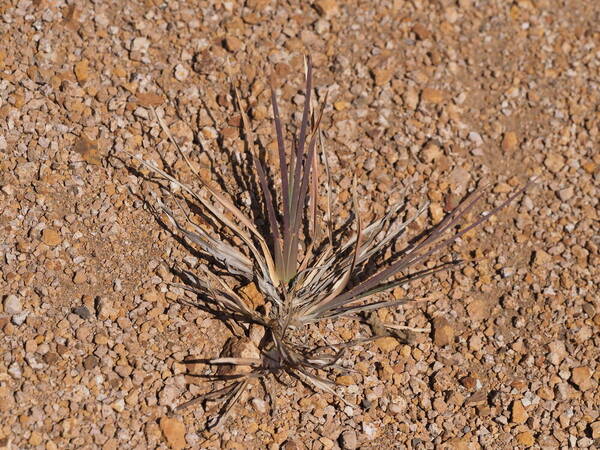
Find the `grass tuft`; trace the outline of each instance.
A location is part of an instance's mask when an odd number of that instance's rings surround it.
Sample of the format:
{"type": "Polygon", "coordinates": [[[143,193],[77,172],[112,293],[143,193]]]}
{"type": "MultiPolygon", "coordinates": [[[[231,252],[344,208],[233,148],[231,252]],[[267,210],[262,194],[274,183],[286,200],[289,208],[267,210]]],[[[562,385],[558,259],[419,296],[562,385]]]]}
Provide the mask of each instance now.
{"type": "MultiPolygon", "coordinates": [[[[407,232],[408,227],[428,209],[425,202],[412,217],[406,218],[404,201],[392,206],[384,216],[368,224],[363,224],[359,214],[356,177],[352,184],[352,201],[356,233],[341,244],[333,236],[330,178],[327,156],[319,128],[324,106],[317,112],[311,110],[312,64],[309,56],[306,60],[304,106],[298,135],[289,149],[285,145],[284,133],[275,91],[272,87],[273,121],[278,150],[280,185],[280,196],[272,194],[267,173],[256,149],[251,126],[236,90],[248,150],[251,155],[267,215],[268,231],[264,232],[224,194],[197,174],[201,184],[200,192],[194,190],[154,164],[135,157],[142,165],[180,189],[184,198],[201,206],[202,212],[241,241],[243,246],[235,246],[223,237],[218,237],[191,221],[187,213],[185,223],[179,222],[172,211],[159,200],[159,204],[175,230],[212,258],[214,267],[203,266],[200,274],[179,270],[185,288],[197,294],[213,312],[243,324],[246,334],[253,323],[266,329],[260,358],[225,357],[200,361],[213,366],[243,366],[249,369],[226,375],[216,374],[213,378],[224,382],[224,386],[180,405],[176,411],[207,400],[223,400],[221,410],[207,423],[210,428],[221,423],[252,380],[261,379],[283,371],[316,389],[327,391],[342,399],[334,389],[335,384],[322,374],[333,369],[341,369],[338,364],[346,348],[383,336],[398,336],[398,331],[408,328],[392,324],[377,327],[377,332],[370,338],[335,344],[310,342],[305,328],[317,322],[345,317],[360,319],[362,313],[407,304],[412,299],[372,300],[374,295],[431,275],[461,266],[464,261],[452,260],[425,269],[423,265],[466,233],[484,223],[523,193],[527,185],[514,192],[499,206],[456,231],[466,214],[472,211],[484,194],[480,188],[472,192],[438,224],[422,232],[391,259],[380,262],[380,256],[407,232]],[[256,285],[266,302],[265,309],[255,309],[228,278],[217,274],[217,270],[256,285]],[[322,182],[320,159],[325,163],[325,176],[322,182]],[[325,214],[321,213],[318,204],[326,204],[325,214]]],[[[157,115],[161,127],[193,171],[193,167],[179,147],[161,118],[157,115]]]]}

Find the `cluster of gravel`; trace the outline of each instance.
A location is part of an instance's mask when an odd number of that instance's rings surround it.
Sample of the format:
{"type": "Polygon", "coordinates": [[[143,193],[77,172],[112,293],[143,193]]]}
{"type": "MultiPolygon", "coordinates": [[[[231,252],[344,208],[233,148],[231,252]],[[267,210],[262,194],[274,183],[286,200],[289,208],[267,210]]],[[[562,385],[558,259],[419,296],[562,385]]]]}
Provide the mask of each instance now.
{"type": "MultiPolygon", "coordinates": [[[[600,383],[599,218],[600,37],[597,27],[600,5],[596,0],[457,0],[416,0],[280,2],[275,0],[86,2],[10,0],[0,6],[0,327],[0,448],[268,448],[275,449],[432,448],[438,444],[451,448],[592,448],[600,446],[600,383]],[[148,206],[151,192],[167,194],[127,157],[126,151],[174,168],[184,182],[196,181],[167,139],[152,111],[156,109],[203,177],[217,181],[243,206],[255,195],[238,182],[248,168],[232,86],[238,84],[268,162],[276,157],[270,114],[269,76],[274,77],[284,118],[298,119],[302,102],[303,53],[312,53],[317,101],[330,96],[323,120],[333,181],[337,224],[349,218],[351,175],[358,174],[361,213],[367,221],[409,192],[413,208],[424,198],[431,202],[428,221],[436,221],[478,182],[490,184],[487,210],[535,175],[536,181],[516,203],[450,248],[452,253],[473,260],[464,269],[396,289],[391,295],[426,299],[404,310],[380,312],[379,319],[433,330],[408,345],[388,338],[348,351],[341,363],[357,371],[335,375],[345,402],[290,380],[288,386],[269,379],[266,390],[259,383],[241,399],[223,430],[204,431],[205,421],[218,405],[197,406],[172,415],[171,408],[211,388],[198,375],[206,368],[181,364],[186,358],[217,356],[232,333],[231,328],[203,311],[182,304],[187,294],[170,283],[178,281],[170,269],[176,263],[193,271],[201,261],[164,228],[148,206]]],[[[311,331],[332,341],[368,335],[368,330],[351,321],[314,327],[311,331]]]]}

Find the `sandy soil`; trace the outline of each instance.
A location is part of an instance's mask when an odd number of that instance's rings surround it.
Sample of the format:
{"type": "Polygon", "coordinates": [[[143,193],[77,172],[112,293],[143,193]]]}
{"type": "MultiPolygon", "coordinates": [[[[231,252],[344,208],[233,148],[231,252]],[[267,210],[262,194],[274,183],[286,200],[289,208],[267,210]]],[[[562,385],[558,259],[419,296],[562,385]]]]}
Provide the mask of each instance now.
{"type": "MultiPolygon", "coordinates": [[[[288,448],[598,448],[600,444],[600,352],[599,247],[600,3],[595,0],[284,1],[118,1],[7,0],[0,3],[0,350],[0,448],[288,448]],[[302,103],[303,54],[313,55],[317,99],[330,93],[323,126],[331,164],[338,223],[349,217],[351,175],[358,174],[363,217],[380,216],[391,203],[408,192],[411,206],[430,199],[429,221],[439,220],[447,206],[479,184],[491,187],[482,211],[496,205],[533,175],[538,179],[519,200],[450,250],[473,261],[462,269],[395,290],[389,296],[427,299],[413,307],[380,313],[382,319],[409,326],[433,328],[410,345],[388,340],[355,348],[344,356],[343,364],[358,372],[334,374],[350,407],[329,394],[269,380],[265,387],[276,400],[272,410],[263,386],[258,385],[236,405],[224,428],[206,432],[205,421],[216,405],[200,405],[169,416],[169,409],[212,387],[191,375],[207,369],[182,365],[185,358],[218,356],[233,330],[209,314],[179,302],[185,296],[170,269],[177,264],[193,271],[200,261],[151,213],[152,195],[168,196],[125,152],[162,164],[158,150],[183,181],[198,185],[157,123],[151,108],[157,108],[182,148],[205,177],[212,177],[243,206],[256,194],[241,183],[248,168],[231,86],[238,85],[267,158],[275,168],[267,74],[273,71],[284,117],[297,119],[302,103]]],[[[311,330],[331,339],[368,336],[367,327],[344,321],[311,330]]]]}

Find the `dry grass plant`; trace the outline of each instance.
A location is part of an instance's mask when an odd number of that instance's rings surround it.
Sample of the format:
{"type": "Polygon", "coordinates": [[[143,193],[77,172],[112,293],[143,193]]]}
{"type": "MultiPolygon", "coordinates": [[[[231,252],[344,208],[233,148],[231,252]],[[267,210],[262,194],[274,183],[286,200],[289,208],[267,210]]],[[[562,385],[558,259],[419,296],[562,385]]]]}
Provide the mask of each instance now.
{"type": "MultiPolygon", "coordinates": [[[[204,196],[154,164],[134,156],[142,165],[179,189],[182,197],[201,206],[203,212],[242,242],[243,246],[235,246],[224,234],[220,237],[192,221],[187,213],[185,222],[178,221],[173,211],[158,198],[159,204],[175,230],[212,258],[215,268],[202,264],[200,274],[181,269],[184,286],[215,311],[239,324],[247,334],[251,323],[265,328],[260,358],[222,357],[202,361],[210,365],[242,366],[250,369],[231,372],[227,375],[217,373],[210,378],[224,382],[224,386],[178,406],[177,410],[205,400],[224,400],[219,412],[209,420],[208,427],[220,424],[252,380],[283,371],[316,389],[321,389],[341,398],[334,388],[335,384],[325,376],[329,369],[342,369],[338,363],[346,348],[386,335],[395,335],[397,330],[409,328],[391,324],[382,325],[372,337],[336,344],[311,342],[306,327],[319,321],[334,320],[345,316],[360,320],[362,313],[406,304],[411,299],[371,300],[373,295],[461,265],[463,261],[453,260],[425,267],[432,257],[503,209],[525,190],[527,185],[511,195],[497,207],[461,228],[456,229],[463,217],[472,210],[485,193],[483,189],[475,190],[437,224],[410,240],[395,258],[381,262],[381,256],[429,206],[425,201],[412,217],[406,218],[405,201],[392,206],[385,215],[369,224],[363,224],[359,214],[355,176],[352,185],[352,198],[355,232],[342,244],[333,231],[329,166],[319,127],[324,107],[317,112],[311,110],[312,66],[308,56],[305,69],[305,99],[298,135],[293,138],[291,148],[286,144],[275,91],[272,87],[273,120],[278,150],[280,181],[280,195],[274,195],[264,166],[259,156],[250,124],[236,90],[247,145],[262,193],[263,206],[267,213],[268,231],[264,232],[232,201],[209,181],[198,177],[204,196]],[[267,303],[262,310],[255,309],[237,289],[238,284],[214,272],[214,268],[224,269],[234,279],[254,282],[267,303]],[[375,263],[379,269],[364,277],[367,264],[371,269],[375,263]],[[325,168],[324,175],[320,166],[319,149],[325,168]]],[[[193,166],[179,147],[161,118],[157,115],[161,128],[194,172],[193,166]]]]}

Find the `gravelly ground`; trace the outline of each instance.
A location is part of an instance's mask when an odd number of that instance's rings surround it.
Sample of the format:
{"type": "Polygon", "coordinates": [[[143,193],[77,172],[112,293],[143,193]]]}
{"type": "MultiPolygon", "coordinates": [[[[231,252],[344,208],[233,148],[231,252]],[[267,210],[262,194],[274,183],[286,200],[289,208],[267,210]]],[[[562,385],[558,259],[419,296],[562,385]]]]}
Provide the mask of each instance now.
{"type": "MultiPolygon", "coordinates": [[[[600,301],[598,297],[599,236],[600,4],[595,0],[459,0],[274,2],[270,0],[86,2],[7,0],[0,5],[0,244],[2,275],[0,285],[0,448],[359,448],[592,448],[600,446],[600,301]],[[474,260],[466,268],[394,291],[391,295],[428,299],[415,307],[381,314],[403,325],[433,328],[409,346],[388,340],[354,349],[343,361],[359,373],[339,375],[340,391],[351,405],[305,387],[268,383],[278,408],[271,412],[259,385],[244,397],[223,429],[210,433],[203,430],[208,413],[198,406],[168,418],[168,408],[209,389],[180,363],[188,356],[218,356],[232,330],[204,312],[179,304],[183,291],[170,285],[174,263],[194,268],[198,262],[143,205],[159,187],[136,171],[125,150],[161,164],[158,149],[184,181],[195,182],[153,117],[152,106],[164,113],[164,120],[204,176],[218,180],[242,205],[250,197],[236,182],[244,155],[231,83],[238,83],[269,160],[274,154],[267,73],[273,70],[284,115],[297,118],[302,102],[303,53],[313,54],[318,99],[330,92],[324,123],[340,223],[349,216],[350,176],[357,172],[364,218],[379,215],[407,189],[414,205],[424,197],[431,201],[429,220],[438,221],[446,206],[480,183],[490,184],[488,209],[533,175],[538,179],[520,200],[451,250],[474,260]]],[[[348,323],[313,330],[333,337],[368,336],[368,330],[348,323]]]]}

